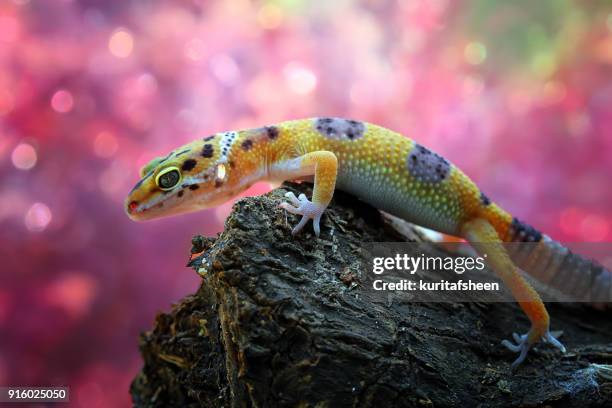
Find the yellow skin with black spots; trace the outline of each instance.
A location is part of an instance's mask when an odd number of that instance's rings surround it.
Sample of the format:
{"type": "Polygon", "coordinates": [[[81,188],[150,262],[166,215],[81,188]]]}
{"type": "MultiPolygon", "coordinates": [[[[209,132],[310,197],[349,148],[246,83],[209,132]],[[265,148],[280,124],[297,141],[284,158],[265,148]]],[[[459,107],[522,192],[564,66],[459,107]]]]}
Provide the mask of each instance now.
{"type": "Polygon", "coordinates": [[[467,239],[481,253],[486,252],[482,243],[487,243],[488,263],[510,289],[532,324],[530,331],[524,336],[515,335],[516,344],[505,342],[506,347],[521,353],[514,366],[523,361],[530,346],[541,340],[547,341],[564,351],[563,346],[549,333],[549,316],[538,294],[523,278],[500,243],[527,236],[543,239],[536,231],[521,223],[488,199],[464,173],[446,160],[410,139],[392,131],[372,124],[337,118],[313,118],[286,122],[255,129],[215,134],[178,148],[164,158],[155,159],[141,170],[141,179],[126,199],[126,211],[131,219],[138,221],[194,211],[219,205],[240,193],[256,182],[264,180],[277,181],[315,178],[312,202],[304,196],[286,195],[289,201],[279,205],[287,211],[303,217],[292,233],[297,234],[311,219],[318,237],[320,217],[331,200],[336,187],[353,194],[382,210],[421,226],[467,239]]]}

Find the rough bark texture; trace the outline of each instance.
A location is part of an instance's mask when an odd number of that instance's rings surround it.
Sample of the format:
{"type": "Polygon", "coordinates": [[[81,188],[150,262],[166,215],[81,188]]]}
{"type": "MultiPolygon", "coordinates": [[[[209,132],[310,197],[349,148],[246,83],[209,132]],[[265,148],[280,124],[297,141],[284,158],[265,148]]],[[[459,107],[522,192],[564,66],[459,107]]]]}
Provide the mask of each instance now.
{"type": "Polygon", "coordinates": [[[363,270],[358,254],[364,242],[425,239],[409,226],[391,222],[376,210],[339,191],[322,221],[322,236],[315,240],[310,225],[302,235],[291,237],[290,228],[299,220],[277,208],[286,190],[310,194],[308,185],[289,184],[264,196],[244,199],[237,202],[222,234],[216,239],[195,239],[194,244],[205,252],[191,263],[204,278],[198,293],[186,297],[169,312],[158,315],[153,329],[143,334],[139,342],[145,365],[131,386],[133,401],[138,407],[194,406],[209,407],[298,407],[575,406],[612,406],[612,383],[603,365],[612,364],[612,320],[608,314],[585,306],[553,304],[549,306],[554,329],[565,331],[561,339],[569,349],[565,356],[548,346],[539,346],[530,352],[527,362],[512,374],[509,365],[516,356],[500,346],[500,340],[528,329],[528,321],[515,304],[380,302],[361,286],[363,270]]]}

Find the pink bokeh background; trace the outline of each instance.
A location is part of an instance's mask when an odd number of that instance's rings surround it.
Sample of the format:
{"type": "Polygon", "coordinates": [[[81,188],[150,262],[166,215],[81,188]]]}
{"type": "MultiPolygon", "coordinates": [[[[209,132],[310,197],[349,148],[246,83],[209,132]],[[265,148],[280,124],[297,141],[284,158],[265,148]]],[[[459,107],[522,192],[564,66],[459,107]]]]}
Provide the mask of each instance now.
{"type": "Polygon", "coordinates": [[[123,199],[138,177],[138,169],[152,158],[191,140],[218,131],[259,126],[284,120],[322,115],[348,117],[375,123],[402,132],[444,155],[470,175],[491,198],[519,217],[562,241],[612,241],[612,6],[607,1],[534,1],[530,2],[423,0],[377,0],[318,2],[302,0],[256,1],[200,1],[7,0],[0,2],[0,385],[70,385],[73,406],[129,406],[128,385],[141,366],[137,348],[138,333],[151,327],[155,315],[197,288],[199,278],[185,266],[192,235],[218,233],[232,204],[199,213],[140,224],[130,222],[123,212],[123,199]]]}

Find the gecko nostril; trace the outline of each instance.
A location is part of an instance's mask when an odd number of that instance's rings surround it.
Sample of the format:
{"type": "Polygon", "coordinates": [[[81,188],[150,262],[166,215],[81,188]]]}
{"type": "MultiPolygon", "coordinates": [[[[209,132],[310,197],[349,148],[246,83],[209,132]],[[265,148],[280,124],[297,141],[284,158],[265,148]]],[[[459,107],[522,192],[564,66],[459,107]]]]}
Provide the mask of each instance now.
{"type": "Polygon", "coordinates": [[[137,207],[138,206],[138,202],[136,201],[131,201],[128,206],[128,208],[129,212],[133,212],[137,207]]]}

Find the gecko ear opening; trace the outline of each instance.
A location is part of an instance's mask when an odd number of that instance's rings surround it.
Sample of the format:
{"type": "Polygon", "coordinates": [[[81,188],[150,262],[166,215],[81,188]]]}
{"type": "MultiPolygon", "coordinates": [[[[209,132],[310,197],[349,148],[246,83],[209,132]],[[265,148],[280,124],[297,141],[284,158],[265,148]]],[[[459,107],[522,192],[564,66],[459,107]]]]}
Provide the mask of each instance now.
{"type": "Polygon", "coordinates": [[[227,175],[226,167],[225,164],[221,163],[216,166],[215,173],[215,185],[218,186],[222,184],[226,181],[227,175]]]}

